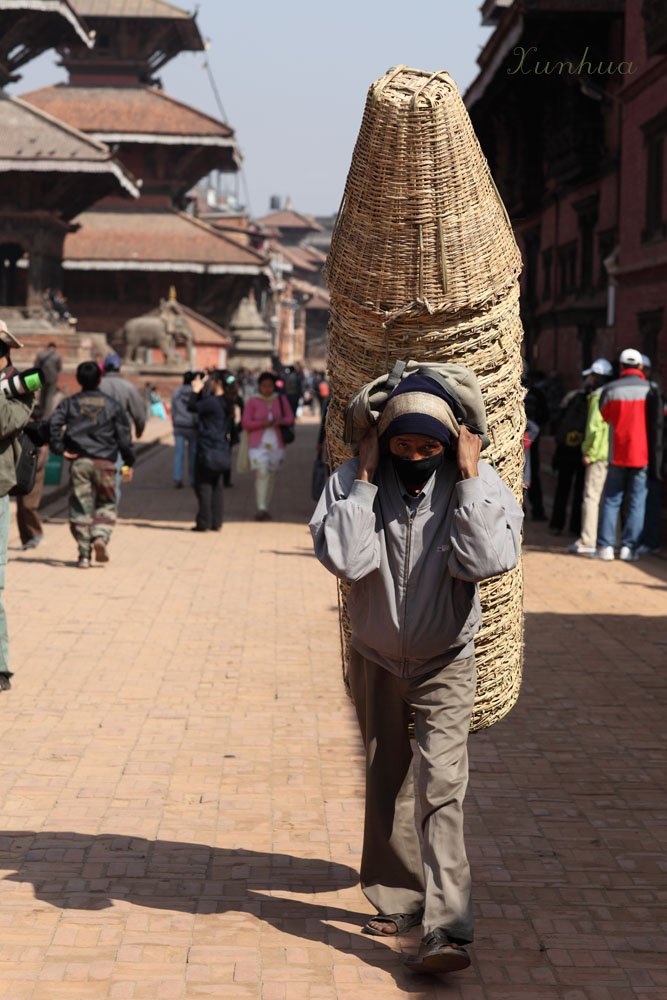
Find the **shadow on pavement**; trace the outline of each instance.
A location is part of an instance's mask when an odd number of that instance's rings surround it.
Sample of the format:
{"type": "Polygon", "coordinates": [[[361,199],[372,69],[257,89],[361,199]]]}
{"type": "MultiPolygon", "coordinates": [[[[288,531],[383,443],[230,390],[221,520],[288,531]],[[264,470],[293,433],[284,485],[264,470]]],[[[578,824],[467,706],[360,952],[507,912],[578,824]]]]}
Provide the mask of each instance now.
{"type": "MultiPolygon", "coordinates": [[[[68,560],[57,559],[53,558],[43,558],[22,554],[12,557],[12,561],[33,563],[45,565],[53,567],[64,568],[77,568],[77,562],[76,558],[68,560]]],[[[94,566],[93,562],[90,566],[94,566]]],[[[102,568],[100,565],[98,568],[102,568]]]]}
{"type": "Polygon", "coordinates": [[[310,903],[292,898],[278,898],[275,893],[330,893],[356,885],[359,876],[354,869],[336,862],[278,854],[217,848],[199,844],[144,839],[140,837],[109,835],[92,836],[73,832],[0,832],[0,867],[16,871],[4,877],[4,881],[32,884],[36,898],[61,909],[100,910],[113,906],[113,900],[124,900],[134,905],[189,913],[220,914],[235,911],[251,914],[283,932],[313,942],[322,942],[389,972],[406,991],[422,989],[423,980],[402,969],[403,956],[375,939],[331,927],[330,921],[359,923],[359,933],[369,914],[349,912],[328,902],[310,903]]]}
{"type": "MultiPolygon", "coordinates": [[[[618,559],[611,563],[600,563],[586,555],[575,555],[567,551],[567,546],[575,540],[575,536],[566,532],[559,536],[549,535],[547,523],[532,521],[528,515],[524,523],[524,547],[525,551],[548,552],[554,555],[560,555],[563,559],[563,571],[569,573],[577,572],[575,567],[579,564],[599,566],[602,570],[608,569],[620,563],[618,559]]],[[[628,564],[637,568],[648,575],[655,577],[667,583],[667,559],[662,556],[644,556],[635,562],[628,564]]]]}
{"type": "Polygon", "coordinates": [[[275,549],[259,549],[260,553],[268,553],[283,556],[310,557],[315,558],[315,554],[312,548],[306,548],[287,550],[280,550],[273,548],[275,549]]]}

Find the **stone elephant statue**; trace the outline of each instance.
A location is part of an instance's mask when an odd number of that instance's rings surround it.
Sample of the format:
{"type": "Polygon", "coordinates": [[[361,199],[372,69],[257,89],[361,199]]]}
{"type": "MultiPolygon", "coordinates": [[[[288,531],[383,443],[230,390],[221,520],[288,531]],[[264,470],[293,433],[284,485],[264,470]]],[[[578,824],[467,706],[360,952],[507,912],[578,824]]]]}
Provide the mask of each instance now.
{"type": "Polygon", "coordinates": [[[124,362],[135,361],[139,348],[158,348],[163,352],[168,363],[177,362],[182,364],[183,360],[176,350],[176,345],[179,340],[184,340],[189,352],[192,338],[189,327],[181,315],[146,315],[128,320],[121,331],[119,347],[124,362]]]}

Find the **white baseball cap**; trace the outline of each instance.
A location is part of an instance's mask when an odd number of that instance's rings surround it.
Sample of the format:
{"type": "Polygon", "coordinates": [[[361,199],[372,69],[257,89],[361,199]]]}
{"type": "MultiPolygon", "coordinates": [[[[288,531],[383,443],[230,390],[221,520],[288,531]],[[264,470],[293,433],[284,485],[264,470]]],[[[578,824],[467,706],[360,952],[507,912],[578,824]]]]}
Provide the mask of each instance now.
{"type": "Polygon", "coordinates": [[[605,376],[613,375],[613,369],[611,363],[605,359],[596,359],[590,367],[581,373],[585,376],[593,373],[605,376]]]}
{"type": "Polygon", "coordinates": [[[10,348],[13,347],[20,348],[24,346],[17,338],[12,335],[8,328],[6,323],[2,320],[0,320],[0,340],[7,344],[10,348]]]}
{"type": "Polygon", "coordinates": [[[636,349],[629,348],[622,351],[619,357],[619,363],[633,367],[641,366],[643,363],[643,355],[636,349]]]}

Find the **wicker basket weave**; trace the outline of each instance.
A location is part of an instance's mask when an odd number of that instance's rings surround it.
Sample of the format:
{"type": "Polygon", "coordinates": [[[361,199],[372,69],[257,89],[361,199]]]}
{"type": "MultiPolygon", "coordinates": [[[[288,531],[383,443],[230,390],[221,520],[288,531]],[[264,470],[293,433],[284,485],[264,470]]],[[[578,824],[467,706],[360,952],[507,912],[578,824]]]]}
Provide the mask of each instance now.
{"type": "MultiPolygon", "coordinates": [[[[520,256],[507,217],[455,84],[445,72],[432,75],[400,67],[391,70],[370,89],[326,268],[331,300],[329,331],[329,375],[331,398],[327,421],[328,448],[334,468],[352,456],[342,439],[343,411],[348,400],[363,384],[391,369],[396,360],[460,362],[473,370],[479,379],[487,411],[491,444],[485,455],[521,503],[523,484],[523,393],[520,382],[522,330],[519,315],[520,256]]],[[[471,730],[487,727],[506,715],[518,697],[522,670],[523,582],[521,565],[514,571],[480,585],[483,624],[475,640],[478,680],[471,730]]],[[[347,584],[341,584],[341,631],[345,667],[350,637],[346,606],[347,584]]]]}
{"type": "Polygon", "coordinates": [[[456,84],[446,72],[430,75],[400,67],[391,70],[371,87],[334,232],[326,272],[330,293],[382,315],[384,322],[406,313],[411,317],[476,310],[497,301],[514,285],[521,268],[521,259],[504,209],[456,84]]]}

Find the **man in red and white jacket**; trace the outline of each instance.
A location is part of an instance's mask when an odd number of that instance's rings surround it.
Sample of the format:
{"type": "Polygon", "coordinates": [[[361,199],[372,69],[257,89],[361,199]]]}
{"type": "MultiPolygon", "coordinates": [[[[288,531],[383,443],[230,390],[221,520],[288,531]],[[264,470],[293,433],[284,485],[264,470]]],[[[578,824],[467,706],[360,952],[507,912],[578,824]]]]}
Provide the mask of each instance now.
{"type": "Polygon", "coordinates": [[[637,350],[630,348],[621,352],[619,359],[621,371],[620,377],[606,386],[600,397],[600,411],[604,419],[610,426],[610,442],[609,465],[603,496],[603,503],[599,521],[596,558],[613,561],[617,521],[624,498],[628,495],[628,513],[622,532],[619,557],[628,562],[638,558],[636,551],[643,528],[648,484],[647,470],[649,457],[646,406],[649,385],[642,371],[642,354],[637,350]]]}

